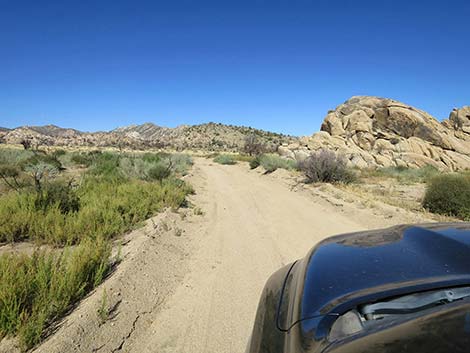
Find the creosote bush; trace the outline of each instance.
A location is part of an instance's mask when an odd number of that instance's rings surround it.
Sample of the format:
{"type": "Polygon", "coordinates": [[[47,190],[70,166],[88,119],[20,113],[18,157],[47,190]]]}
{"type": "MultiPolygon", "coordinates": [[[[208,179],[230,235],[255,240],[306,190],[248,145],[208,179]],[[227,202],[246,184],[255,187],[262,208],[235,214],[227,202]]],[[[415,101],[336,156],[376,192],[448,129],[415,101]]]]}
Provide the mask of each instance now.
{"type": "Polygon", "coordinates": [[[352,170],[349,169],[346,164],[346,160],[341,156],[336,155],[334,152],[327,150],[322,150],[313,154],[300,163],[300,169],[304,172],[308,183],[322,182],[335,183],[352,183],[355,179],[355,175],[352,170]]]}
{"type": "Polygon", "coordinates": [[[435,213],[458,217],[466,221],[470,221],[470,174],[444,174],[433,178],[428,183],[424,199],[423,200],[423,206],[430,211],[435,213]]]}

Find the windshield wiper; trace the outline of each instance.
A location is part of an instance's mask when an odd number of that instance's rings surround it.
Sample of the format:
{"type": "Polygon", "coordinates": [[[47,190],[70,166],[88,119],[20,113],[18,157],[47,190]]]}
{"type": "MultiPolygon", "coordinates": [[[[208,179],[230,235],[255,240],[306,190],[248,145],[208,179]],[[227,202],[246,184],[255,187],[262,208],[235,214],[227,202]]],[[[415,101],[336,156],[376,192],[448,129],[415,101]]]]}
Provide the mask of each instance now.
{"type": "Polygon", "coordinates": [[[418,293],[404,296],[392,300],[370,304],[363,306],[360,311],[367,319],[375,319],[385,316],[383,315],[408,314],[423,310],[433,306],[449,303],[463,298],[470,297],[470,287],[457,288],[445,289],[429,292],[418,293]]]}

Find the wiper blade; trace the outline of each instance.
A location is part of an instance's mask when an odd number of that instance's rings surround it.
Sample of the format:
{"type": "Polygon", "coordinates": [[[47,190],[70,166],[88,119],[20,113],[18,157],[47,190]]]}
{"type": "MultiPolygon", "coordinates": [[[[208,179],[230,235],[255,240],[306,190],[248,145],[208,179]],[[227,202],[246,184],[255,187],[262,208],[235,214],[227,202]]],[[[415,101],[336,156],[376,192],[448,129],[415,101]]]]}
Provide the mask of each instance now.
{"type": "Polygon", "coordinates": [[[426,309],[433,306],[452,302],[463,298],[470,297],[470,287],[457,288],[445,289],[436,291],[419,293],[404,296],[388,301],[365,305],[361,308],[360,312],[369,319],[374,315],[383,314],[406,314],[415,312],[426,309]]]}

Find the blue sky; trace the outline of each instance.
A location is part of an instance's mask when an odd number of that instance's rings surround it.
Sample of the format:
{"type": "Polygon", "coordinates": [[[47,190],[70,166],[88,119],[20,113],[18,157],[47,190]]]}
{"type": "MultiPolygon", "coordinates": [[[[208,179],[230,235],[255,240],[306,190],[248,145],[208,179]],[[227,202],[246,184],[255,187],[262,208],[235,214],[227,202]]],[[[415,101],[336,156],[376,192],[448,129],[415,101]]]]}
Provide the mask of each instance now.
{"type": "Polygon", "coordinates": [[[452,108],[470,104],[470,1],[316,1],[312,0],[194,1],[66,1],[40,1],[0,0],[0,126],[38,125],[50,123],[90,131],[101,130],[150,121],[165,127],[213,121],[254,127],[297,135],[308,135],[318,130],[326,112],[353,95],[376,95],[397,99],[425,110],[440,119],[447,117],[452,108]]]}

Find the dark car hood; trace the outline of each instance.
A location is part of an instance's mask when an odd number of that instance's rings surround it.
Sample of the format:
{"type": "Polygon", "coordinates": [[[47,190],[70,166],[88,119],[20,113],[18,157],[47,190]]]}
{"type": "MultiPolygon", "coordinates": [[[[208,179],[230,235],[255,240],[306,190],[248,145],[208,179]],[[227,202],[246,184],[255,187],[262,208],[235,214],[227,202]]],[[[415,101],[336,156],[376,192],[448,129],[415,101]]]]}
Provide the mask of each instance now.
{"type": "Polygon", "coordinates": [[[300,311],[300,320],[317,316],[341,314],[358,305],[397,295],[437,288],[470,284],[470,223],[436,224],[413,226],[399,226],[383,230],[348,234],[331,238],[319,244],[307,255],[308,263],[306,269],[300,311]]]}

